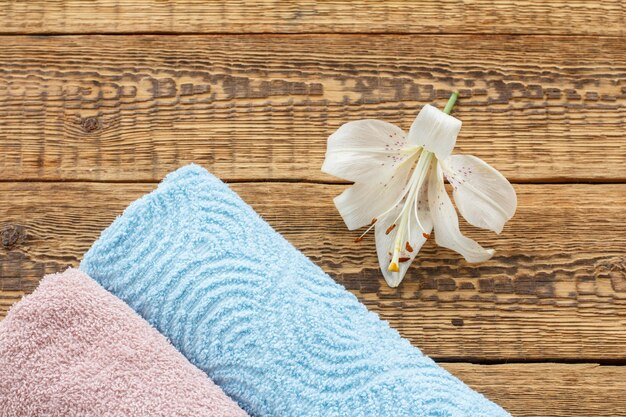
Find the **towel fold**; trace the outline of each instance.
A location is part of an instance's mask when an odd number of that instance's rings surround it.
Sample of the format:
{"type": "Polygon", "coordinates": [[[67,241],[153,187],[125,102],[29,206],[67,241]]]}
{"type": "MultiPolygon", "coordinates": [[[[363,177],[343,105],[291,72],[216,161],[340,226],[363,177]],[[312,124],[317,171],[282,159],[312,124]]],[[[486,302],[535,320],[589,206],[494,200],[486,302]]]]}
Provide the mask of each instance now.
{"type": "Polygon", "coordinates": [[[248,412],[256,416],[317,417],[503,416],[508,414],[437,365],[362,305],[358,300],[280,236],[223,183],[199,166],[190,165],[168,175],[155,191],[134,202],[102,235],[85,256],[80,267],[109,290],[124,300],[165,335],[190,361],[203,370],[248,412]]]}
{"type": "Polygon", "coordinates": [[[116,298],[79,270],[70,269],[63,273],[46,276],[34,293],[13,306],[8,315],[0,324],[0,416],[12,417],[31,416],[99,416],[184,416],[243,417],[248,415],[222,392],[205,374],[190,363],[159,333],[120,300],[116,298]]]}

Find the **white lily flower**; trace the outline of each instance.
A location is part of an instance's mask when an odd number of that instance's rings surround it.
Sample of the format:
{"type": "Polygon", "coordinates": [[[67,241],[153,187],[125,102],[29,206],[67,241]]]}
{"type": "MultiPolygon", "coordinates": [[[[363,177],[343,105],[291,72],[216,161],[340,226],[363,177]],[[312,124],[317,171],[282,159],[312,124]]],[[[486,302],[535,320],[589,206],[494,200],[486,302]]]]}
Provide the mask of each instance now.
{"type": "Polygon", "coordinates": [[[505,177],[487,163],[472,155],[451,155],[462,121],[448,115],[459,95],[455,91],[443,112],[430,105],[424,106],[417,116],[407,136],[398,126],[379,120],[362,120],[346,123],[328,138],[327,154],[321,171],[356,183],[334,199],[335,204],[350,231],[370,225],[356,241],[360,241],[367,232],[374,228],[379,263],[387,284],[397,288],[420,249],[434,229],[436,244],[459,252],[469,262],[482,262],[492,257],[494,251],[483,247],[460,232],[458,216],[444,185],[444,175],[452,186],[455,203],[462,216],[472,225],[500,233],[508,220],[514,215],[517,204],[516,192],[505,177]]]}

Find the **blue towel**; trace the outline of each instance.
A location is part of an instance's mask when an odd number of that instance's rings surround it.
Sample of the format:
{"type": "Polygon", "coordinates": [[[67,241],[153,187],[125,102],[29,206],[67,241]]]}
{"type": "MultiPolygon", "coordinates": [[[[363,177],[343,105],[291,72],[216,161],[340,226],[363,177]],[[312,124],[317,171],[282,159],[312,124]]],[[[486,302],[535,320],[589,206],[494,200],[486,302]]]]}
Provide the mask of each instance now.
{"type": "Polygon", "coordinates": [[[133,203],[102,235],[84,257],[80,267],[107,289],[125,301],[168,338],[190,361],[203,370],[248,412],[254,416],[316,417],[505,416],[510,415],[437,365],[361,304],[355,296],[338,284],[270,227],[266,222],[221,181],[197,165],[189,165],[169,174],[156,190],[133,203]]]}

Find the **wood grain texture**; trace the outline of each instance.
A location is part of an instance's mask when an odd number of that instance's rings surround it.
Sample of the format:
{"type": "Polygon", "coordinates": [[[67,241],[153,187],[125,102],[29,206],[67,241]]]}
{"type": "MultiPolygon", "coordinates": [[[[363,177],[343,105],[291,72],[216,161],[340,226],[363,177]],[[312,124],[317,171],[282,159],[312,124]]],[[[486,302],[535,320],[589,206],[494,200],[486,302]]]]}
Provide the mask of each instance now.
{"type": "Polygon", "coordinates": [[[626,25],[626,6],[619,0],[590,1],[586,0],[554,0],[549,2],[542,0],[475,0],[403,1],[399,0],[317,1],[291,1],[269,0],[241,1],[233,0],[216,2],[199,0],[181,0],[166,2],[155,0],[38,0],[2,0],[0,4],[0,33],[12,34],[79,33],[135,33],[139,32],[180,33],[289,33],[332,32],[357,33],[361,32],[428,33],[584,34],[622,36],[626,25]]]}
{"type": "Polygon", "coordinates": [[[612,417],[623,417],[626,413],[626,400],[623,393],[626,388],[626,366],[599,366],[595,364],[553,364],[549,363],[535,364],[478,365],[442,363],[442,366],[477,390],[498,403],[516,417],[572,417],[576,416],[585,417],[595,416],[612,417]]]}
{"type": "MultiPolygon", "coordinates": [[[[378,269],[372,236],[357,245],[353,241],[358,232],[348,232],[332,204],[332,198],[344,189],[343,185],[287,183],[239,183],[231,186],[286,238],[355,294],[370,308],[392,323],[402,334],[435,358],[467,361],[573,359],[622,361],[626,357],[626,184],[602,185],[517,185],[519,210],[500,236],[467,227],[468,235],[497,250],[493,260],[477,265],[468,264],[457,254],[428,242],[400,288],[392,289],[385,284],[378,269]]],[[[4,310],[22,294],[33,290],[42,276],[76,264],[99,234],[130,202],[153,189],[152,184],[44,183],[0,183],[0,210],[2,246],[0,250],[0,307],[4,310]]]]}
{"type": "MultiPolygon", "coordinates": [[[[32,292],[43,275],[75,265],[99,234],[131,201],[150,191],[165,174],[187,162],[199,163],[233,184],[233,188],[289,240],[426,353],[440,360],[467,362],[585,361],[626,364],[626,36],[626,4],[621,0],[567,0],[311,1],[95,0],[0,0],[0,318],[25,294],[32,292]],[[342,122],[377,117],[408,128],[419,108],[427,102],[442,106],[453,88],[462,91],[455,115],[464,121],[456,152],[473,153],[491,163],[516,184],[520,209],[500,237],[465,227],[468,235],[497,250],[495,258],[478,266],[465,263],[458,255],[428,242],[400,288],[388,289],[378,270],[372,236],[356,246],[331,202],[346,186],[320,172],[327,138],[342,122]],[[82,34],[128,34],[124,36],[20,36],[31,34],[82,34]]],[[[626,416],[626,367],[589,364],[516,363],[501,365],[442,363],[445,368],[517,416],[626,416]]]]}
{"type": "Polygon", "coordinates": [[[4,37],[0,46],[0,179],[9,180],[155,181],[182,163],[194,160],[227,180],[307,180],[329,182],[337,180],[320,172],[327,136],[345,121],[367,118],[381,118],[408,128],[420,107],[428,102],[442,106],[453,88],[462,91],[455,113],[464,123],[456,151],[472,153],[487,160],[514,182],[626,181],[626,57],[622,38],[470,36],[380,36],[340,35],[256,36],[132,36],[4,37]]]}

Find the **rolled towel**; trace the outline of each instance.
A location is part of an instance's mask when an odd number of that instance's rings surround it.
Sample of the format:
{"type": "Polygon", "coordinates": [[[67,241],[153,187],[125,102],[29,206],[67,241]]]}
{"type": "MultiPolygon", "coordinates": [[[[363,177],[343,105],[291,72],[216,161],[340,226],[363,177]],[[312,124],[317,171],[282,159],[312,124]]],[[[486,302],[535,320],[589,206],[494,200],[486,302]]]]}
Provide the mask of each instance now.
{"type": "Polygon", "coordinates": [[[190,363],[158,332],[124,303],[108,292],[79,270],[70,269],[63,273],[44,277],[36,291],[13,306],[5,319],[0,324],[0,416],[12,417],[31,416],[99,416],[194,416],[244,417],[248,415],[222,392],[205,374],[190,363]]]}
{"type": "Polygon", "coordinates": [[[197,165],[189,165],[169,174],[156,190],[133,203],[102,235],[84,257],[81,267],[109,290],[124,300],[165,335],[190,361],[203,370],[248,412],[256,416],[316,417],[507,416],[506,412],[437,365],[361,304],[354,295],[338,284],[283,238],[221,181],[197,165]]]}

